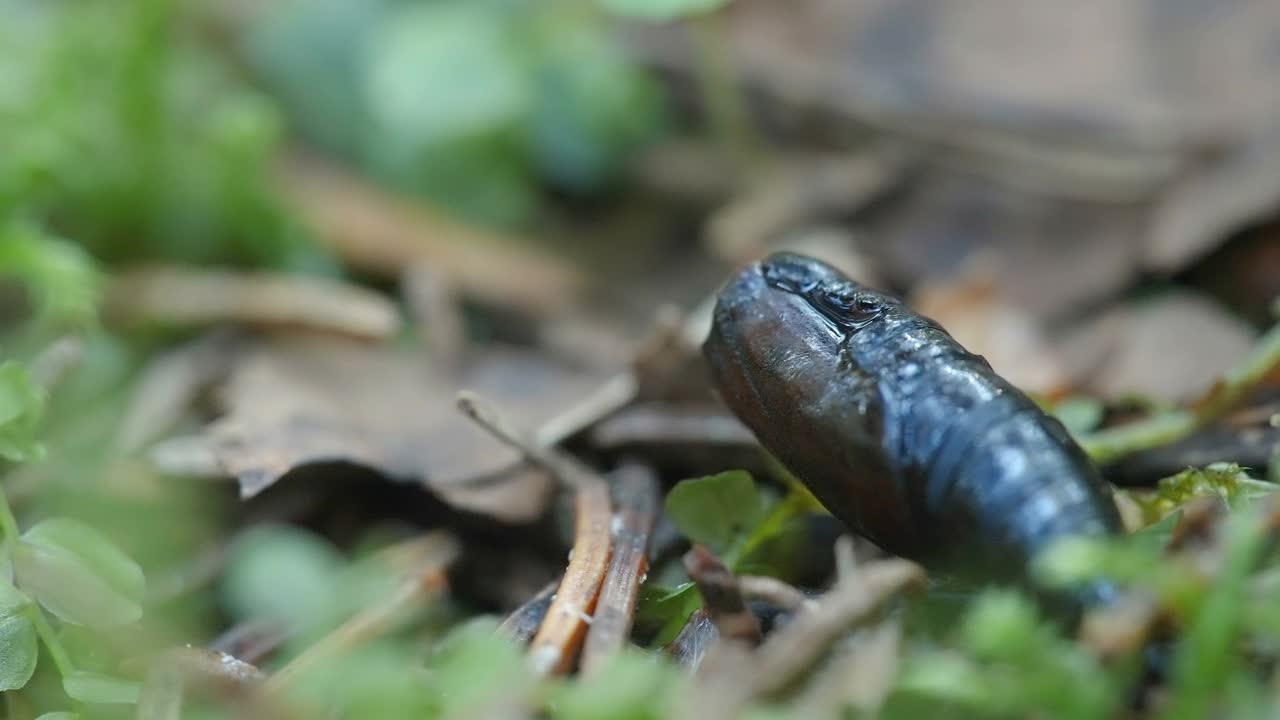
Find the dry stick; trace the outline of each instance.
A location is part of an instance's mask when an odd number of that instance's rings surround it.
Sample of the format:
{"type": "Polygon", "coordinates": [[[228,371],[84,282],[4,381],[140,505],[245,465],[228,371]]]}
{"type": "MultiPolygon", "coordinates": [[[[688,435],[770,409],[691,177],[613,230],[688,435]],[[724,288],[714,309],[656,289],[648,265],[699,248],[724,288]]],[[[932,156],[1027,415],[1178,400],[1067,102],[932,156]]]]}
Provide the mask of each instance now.
{"type": "Polygon", "coordinates": [[[1276,325],[1262,337],[1248,359],[1222,377],[1207,394],[1187,409],[1160,414],[1146,419],[1099,431],[1082,437],[1079,442],[1096,463],[1106,463],[1140,450],[1171,443],[1186,436],[1225,413],[1242,400],[1271,373],[1280,367],[1280,325],[1276,325]]]}
{"type": "Polygon", "coordinates": [[[868,564],[860,569],[855,577],[842,580],[820,600],[819,607],[812,611],[798,614],[792,622],[775,632],[753,653],[747,653],[742,643],[722,642],[708,655],[698,684],[692,687],[680,708],[679,718],[691,720],[728,720],[739,717],[752,701],[772,694],[790,685],[805,670],[846,630],[873,617],[887,601],[905,587],[923,587],[925,576],[921,567],[907,561],[895,559],[868,564]]]}
{"type": "Polygon", "coordinates": [[[633,401],[638,391],[638,383],[635,373],[628,371],[609,378],[579,402],[546,421],[538,430],[533,438],[536,444],[543,447],[551,447],[619,410],[633,401]]]}
{"type": "Polygon", "coordinates": [[[296,327],[371,340],[387,340],[400,330],[401,323],[397,306],[381,294],[355,285],[279,273],[212,270],[175,266],[151,266],[131,269],[113,277],[104,302],[104,314],[110,319],[127,324],[211,325],[228,322],[275,327],[296,327]]]}
{"type": "Polygon", "coordinates": [[[544,423],[533,437],[536,444],[543,447],[550,447],[618,412],[632,403],[639,396],[644,366],[652,363],[653,359],[670,357],[674,344],[682,341],[682,328],[687,322],[677,308],[665,305],[659,309],[648,335],[636,350],[633,367],[605,381],[584,399],[544,423]]]}
{"type": "Polygon", "coordinates": [[[576,527],[574,548],[564,576],[540,629],[531,642],[529,658],[533,670],[538,674],[563,674],[571,669],[594,609],[609,557],[610,543],[610,508],[607,484],[600,482],[579,484],[576,493],[576,527]]]}
{"type": "Polygon", "coordinates": [[[817,602],[807,596],[797,588],[777,578],[765,576],[739,576],[737,581],[743,595],[764,600],[784,610],[799,611],[811,610],[817,607],[817,602]]]}
{"type": "Polygon", "coordinates": [[[857,622],[870,618],[891,598],[905,588],[924,588],[925,574],[920,566],[904,560],[892,559],[869,564],[859,569],[853,578],[843,579],[823,597],[814,611],[797,615],[794,620],[769,638],[756,653],[758,671],[754,676],[754,692],[757,697],[778,691],[789,684],[813,663],[838,635],[857,622]]]}
{"type": "Polygon", "coordinates": [[[584,276],[575,267],[539,250],[542,246],[529,238],[516,238],[483,231],[453,219],[419,201],[396,196],[316,156],[295,152],[281,158],[275,175],[282,194],[319,241],[333,249],[349,266],[394,277],[415,261],[428,262],[467,297],[536,314],[550,313],[567,307],[584,284],[584,276]]]}
{"type": "Polygon", "coordinates": [[[865,630],[819,670],[804,692],[794,703],[800,717],[840,717],[848,707],[873,716],[891,692],[895,684],[901,663],[902,627],[898,619],[888,619],[878,625],[865,630]]]}
{"type": "Polygon", "coordinates": [[[649,539],[658,514],[659,492],[657,479],[648,467],[630,463],[618,469],[614,475],[617,492],[617,507],[613,529],[613,549],[592,625],[584,645],[581,666],[582,673],[588,674],[598,671],[610,657],[621,650],[628,640],[634,616],[640,586],[647,572],[649,539]]]}
{"type": "Polygon", "coordinates": [[[544,469],[568,486],[577,488],[586,485],[604,484],[597,474],[572,457],[553,448],[542,445],[510,425],[486,402],[473,392],[463,391],[458,394],[457,405],[462,412],[501,441],[519,452],[530,462],[544,469]]]}
{"type": "Polygon", "coordinates": [[[502,441],[522,453],[526,458],[554,475],[563,483],[576,490],[576,518],[575,541],[568,567],[541,627],[531,643],[529,658],[534,671],[540,674],[565,673],[571,668],[583,639],[603,581],[610,552],[610,506],[608,486],[599,476],[577,460],[553,448],[541,446],[507,423],[495,410],[473,393],[461,392],[457,401],[461,411],[502,441]]]}
{"type": "Polygon", "coordinates": [[[690,577],[695,583],[704,600],[704,606],[724,638],[743,641],[753,646],[760,642],[762,635],[758,620],[746,605],[736,579],[724,564],[703,546],[695,545],[684,557],[684,565],[690,577]]]}
{"type": "Polygon", "coordinates": [[[262,686],[267,696],[275,696],[290,687],[309,670],[372,640],[393,629],[404,616],[422,604],[424,600],[447,587],[445,569],[457,556],[459,548],[455,539],[443,533],[434,533],[430,536],[436,543],[435,552],[428,554],[419,565],[417,571],[411,575],[393,592],[379,604],[362,610],[342,625],[310,647],[269,678],[262,686]]]}
{"type": "Polygon", "coordinates": [[[857,561],[853,537],[846,535],[842,535],[835,541],[834,552],[838,580],[845,581],[854,577],[857,571],[857,561]]]}
{"type": "Polygon", "coordinates": [[[600,421],[591,430],[592,443],[604,449],[641,445],[660,448],[670,448],[673,452],[684,451],[690,446],[725,448],[758,448],[758,442],[750,430],[732,415],[714,408],[693,407],[664,403],[647,403],[634,405],[600,421]]]}
{"type": "Polygon", "coordinates": [[[512,613],[499,625],[498,632],[521,645],[529,643],[541,625],[555,596],[560,580],[549,583],[512,613]]]}

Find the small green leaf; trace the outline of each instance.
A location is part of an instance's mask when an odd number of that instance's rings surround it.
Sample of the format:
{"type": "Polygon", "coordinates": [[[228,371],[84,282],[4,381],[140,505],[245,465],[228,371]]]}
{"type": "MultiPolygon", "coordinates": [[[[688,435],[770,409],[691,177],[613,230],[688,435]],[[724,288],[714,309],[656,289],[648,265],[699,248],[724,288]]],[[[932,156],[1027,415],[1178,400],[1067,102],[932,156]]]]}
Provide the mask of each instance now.
{"type": "Polygon", "coordinates": [[[1159,482],[1157,488],[1157,500],[1170,509],[1183,504],[1197,497],[1214,496],[1221,498],[1231,509],[1237,509],[1280,488],[1273,484],[1252,478],[1236,463],[1213,463],[1201,469],[1189,469],[1159,482]]]}
{"type": "Polygon", "coordinates": [[[636,625],[658,629],[650,645],[657,647],[665,645],[675,638],[693,613],[702,606],[703,600],[694,583],[687,582],[672,589],[661,588],[654,586],[643,586],[638,603],[636,625]]]}
{"type": "Polygon", "coordinates": [[[1033,572],[1040,581],[1051,587],[1065,587],[1095,579],[1105,572],[1114,553],[1113,548],[1104,541],[1095,538],[1083,537],[1069,537],[1056,542],[1039,554],[1033,564],[1033,572]]]}
{"type": "Polygon", "coordinates": [[[137,702],[140,690],[139,683],[88,671],[75,671],[63,679],[64,692],[73,699],[90,704],[132,704],[137,702]]]}
{"type": "Polygon", "coordinates": [[[46,400],[43,392],[32,379],[27,368],[15,362],[0,363],[0,458],[14,462],[24,462],[42,459],[45,447],[38,441],[38,429],[44,413],[46,400]]]}
{"type": "Polygon", "coordinates": [[[668,21],[683,17],[714,11],[726,5],[729,0],[601,0],[604,7],[608,10],[619,15],[653,21],[668,21]]]}
{"type": "Polygon", "coordinates": [[[675,666],[655,656],[629,650],[614,657],[596,674],[560,688],[553,698],[554,716],[558,720],[645,720],[667,717],[669,707],[675,695],[674,691],[681,678],[675,666]]]}
{"type": "Polygon", "coordinates": [[[1095,398],[1084,396],[1072,396],[1063,399],[1053,406],[1052,412],[1072,434],[1077,435],[1089,432],[1097,428],[1102,421],[1105,411],[1103,404],[1095,398]]]}
{"type": "Polygon", "coordinates": [[[305,706],[337,704],[343,717],[361,718],[433,717],[434,695],[417,672],[406,672],[406,668],[419,667],[421,651],[408,642],[399,642],[383,639],[367,646],[353,649],[349,652],[322,659],[304,673],[289,689],[289,699],[305,706]]]}
{"type": "Polygon", "coordinates": [[[532,678],[518,649],[496,632],[497,624],[489,619],[472,620],[457,628],[446,637],[429,663],[432,673],[430,682],[441,711],[437,717],[471,717],[479,705],[501,693],[510,696],[516,693],[523,687],[532,686],[532,678]]]}
{"type": "Polygon", "coordinates": [[[909,657],[897,687],[897,691],[933,698],[947,704],[956,704],[976,708],[988,706],[994,694],[985,676],[978,667],[961,655],[935,650],[922,650],[909,657]]]}
{"type": "Polygon", "coordinates": [[[35,719],[38,720],[79,720],[80,716],[78,714],[65,711],[59,711],[42,714],[35,719]]]}
{"type": "Polygon", "coordinates": [[[1242,626],[1241,610],[1249,593],[1250,574],[1270,539],[1264,529],[1267,522],[1265,515],[1253,507],[1231,517],[1224,530],[1222,565],[1212,585],[1186,622],[1172,663],[1169,717],[1207,717],[1213,714],[1211,709],[1222,688],[1231,678],[1244,672],[1244,654],[1238,650],[1242,626]]]}
{"type": "Polygon", "coordinates": [[[260,528],[247,532],[234,543],[230,555],[222,589],[236,617],[243,619],[266,618],[299,630],[314,631],[331,623],[339,611],[337,579],[344,569],[342,557],[330,544],[313,534],[300,529],[284,526],[260,528]]]}
{"type": "Polygon", "coordinates": [[[14,276],[25,282],[35,297],[42,319],[60,323],[87,324],[95,318],[100,279],[91,257],[79,246],[69,241],[49,235],[38,229],[27,226],[0,227],[0,274],[14,276]]]}
{"type": "Polygon", "coordinates": [[[988,591],[980,595],[967,614],[961,629],[964,645],[971,652],[980,657],[1013,658],[1024,655],[1036,640],[1039,627],[1039,618],[1035,608],[1027,598],[1018,593],[1010,591],[988,591]]]}
{"type": "Polygon", "coordinates": [[[65,622],[93,627],[111,627],[130,623],[139,619],[142,613],[141,602],[145,589],[145,579],[139,565],[100,533],[87,525],[68,518],[53,518],[37,525],[26,532],[14,550],[17,585],[65,622]]]}
{"type": "Polygon", "coordinates": [[[792,491],[782,502],[776,503],[745,537],[739,554],[730,569],[737,574],[769,575],[791,582],[796,582],[798,573],[802,573],[806,564],[803,557],[815,552],[810,516],[816,512],[811,501],[807,494],[792,491]]]}
{"type": "Polygon", "coordinates": [[[733,561],[728,555],[740,548],[748,532],[760,521],[763,510],[762,500],[749,474],[739,470],[680,482],[668,493],[665,504],[666,513],[676,527],[691,541],[705,545],[729,564],[733,561]]]}
{"type": "Polygon", "coordinates": [[[508,31],[496,10],[483,3],[431,3],[409,5],[388,15],[370,48],[366,81],[369,109],[378,127],[397,136],[432,144],[508,127],[526,117],[533,99],[526,67],[513,41],[519,36],[508,31]],[[458,83],[458,69],[466,68],[468,82],[458,83]]]}
{"type": "Polygon", "coordinates": [[[1152,524],[1137,530],[1130,535],[1131,542],[1147,550],[1155,557],[1163,553],[1182,514],[1182,510],[1178,509],[1170,513],[1158,521],[1152,524]]]}
{"type": "Polygon", "coordinates": [[[36,628],[30,617],[21,612],[0,616],[0,691],[16,690],[25,686],[34,672],[37,663],[38,645],[36,628]]]}

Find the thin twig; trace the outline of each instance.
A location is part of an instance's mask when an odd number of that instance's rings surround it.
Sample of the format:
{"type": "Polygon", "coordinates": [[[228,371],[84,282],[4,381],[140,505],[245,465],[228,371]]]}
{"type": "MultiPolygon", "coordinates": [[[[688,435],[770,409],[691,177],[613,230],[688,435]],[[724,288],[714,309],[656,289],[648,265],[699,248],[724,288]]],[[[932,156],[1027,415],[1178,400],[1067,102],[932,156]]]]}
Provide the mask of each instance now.
{"type": "Polygon", "coordinates": [[[533,670],[539,674],[564,674],[572,667],[597,600],[610,552],[610,505],[607,485],[602,482],[588,482],[578,485],[576,497],[576,527],[574,548],[564,576],[541,627],[530,644],[529,659],[533,670]]]}
{"type": "Polygon", "coordinates": [[[534,435],[534,441],[540,446],[551,447],[565,440],[574,434],[594,424],[629,404],[637,395],[638,383],[634,372],[627,371],[619,374],[607,380],[579,402],[546,421],[534,435]]]}
{"type": "Polygon", "coordinates": [[[1227,373],[1201,398],[1186,409],[1159,414],[1146,419],[1102,430],[1080,438],[1080,444],[1096,463],[1104,464],[1138,451],[1174,442],[1218,418],[1246,397],[1255,387],[1280,366],[1280,323],[1264,334],[1248,358],[1240,365],[1227,373]]]}
{"type": "Polygon", "coordinates": [[[894,688],[901,663],[902,627],[898,619],[890,618],[878,625],[861,631],[841,644],[831,662],[824,664],[795,703],[801,717],[841,717],[849,707],[873,717],[894,688]]]}
{"type": "Polygon", "coordinates": [[[639,590],[648,569],[648,544],[658,511],[659,493],[657,478],[647,466],[630,463],[613,472],[617,506],[613,526],[613,549],[594,618],[583,649],[581,669],[585,675],[598,671],[610,657],[620,651],[628,640],[634,616],[639,590]]]}
{"type": "Polygon", "coordinates": [[[846,630],[875,616],[881,607],[904,588],[924,586],[925,575],[920,567],[905,560],[893,559],[868,564],[859,568],[855,576],[843,579],[819,601],[819,606],[813,611],[797,614],[792,621],[772,634],[754,653],[745,654],[742,642],[722,642],[717,644],[704,663],[699,683],[691,688],[682,705],[679,717],[691,720],[727,720],[741,716],[752,701],[769,696],[790,685],[846,630]]]}
{"type": "Polygon", "coordinates": [[[716,624],[723,638],[742,641],[750,645],[758,644],[763,636],[758,620],[747,606],[736,579],[726,566],[703,546],[695,545],[684,557],[684,564],[687,572],[696,585],[704,600],[704,606],[716,624]]]}
{"type": "Polygon", "coordinates": [[[857,562],[854,539],[848,535],[842,535],[836,540],[834,550],[837,576],[840,581],[846,581],[852,579],[857,571],[857,562]]]}
{"type": "Polygon", "coordinates": [[[379,293],[355,285],[279,273],[222,271],[175,266],[150,266],[126,271],[112,278],[103,312],[110,319],[127,324],[209,325],[230,322],[272,327],[298,327],[370,340],[387,340],[399,331],[401,322],[397,306],[379,293]]]}
{"type": "Polygon", "coordinates": [[[488,403],[471,391],[463,391],[458,394],[457,405],[462,412],[500,441],[518,451],[530,462],[549,472],[561,482],[571,487],[601,483],[599,476],[572,457],[539,443],[511,425],[488,403]]]}
{"type": "Polygon", "coordinates": [[[908,588],[923,588],[926,574],[918,565],[904,560],[892,559],[872,563],[860,568],[854,577],[842,580],[820,600],[818,608],[811,612],[798,614],[792,622],[770,636],[756,653],[757,671],[754,675],[754,693],[758,697],[778,691],[792,682],[820,656],[838,635],[857,623],[871,617],[887,602],[899,592],[908,588]]]}
{"type": "Polygon", "coordinates": [[[799,610],[807,611],[816,608],[818,603],[793,586],[777,578],[765,576],[753,576],[746,575],[738,577],[738,585],[745,596],[764,600],[781,609],[794,611],[799,610]]]}
{"type": "Polygon", "coordinates": [[[598,423],[592,428],[591,437],[593,444],[605,449],[641,446],[660,448],[669,448],[674,452],[686,451],[690,446],[738,449],[757,448],[759,444],[752,432],[732,415],[718,409],[667,403],[645,403],[632,406],[598,423]]]}
{"type": "Polygon", "coordinates": [[[466,297],[534,314],[548,314],[568,307],[586,279],[576,267],[542,250],[544,246],[533,239],[488,232],[457,221],[418,198],[411,200],[388,193],[382,188],[312,154],[293,152],[281,158],[276,176],[285,199],[313,231],[317,240],[334,250],[349,266],[395,278],[414,262],[428,262],[455,285],[466,297]]]}

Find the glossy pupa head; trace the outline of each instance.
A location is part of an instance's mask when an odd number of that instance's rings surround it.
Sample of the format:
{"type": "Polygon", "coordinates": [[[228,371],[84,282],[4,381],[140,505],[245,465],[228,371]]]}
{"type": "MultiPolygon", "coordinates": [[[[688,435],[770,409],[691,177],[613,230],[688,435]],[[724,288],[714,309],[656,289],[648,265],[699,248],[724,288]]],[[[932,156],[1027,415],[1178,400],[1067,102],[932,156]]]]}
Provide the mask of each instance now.
{"type": "MultiPolygon", "coordinates": [[[[877,388],[849,359],[841,346],[852,334],[861,332],[888,307],[888,301],[817,260],[789,253],[774,255],[739,272],[720,293],[710,335],[702,348],[723,400],[772,453],[799,477],[850,527],[875,541],[910,532],[909,510],[896,487],[875,481],[889,473],[879,447],[882,418],[877,388]],[[864,513],[839,512],[841,508],[862,508],[864,513]],[[863,298],[876,301],[874,309],[863,298]],[[863,521],[873,517],[875,526],[863,521]]],[[[900,547],[911,540],[893,543],[900,547]]]]}
{"type": "Polygon", "coordinates": [[[849,334],[876,320],[897,301],[863,286],[823,262],[796,253],[776,253],[761,262],[750,265],[733,278],[720,293],[715,309],[713,329],[703,349],[722,388],[727,380],[737,387],[749,381],[742,376],[748,369],[794,383],[801,367],[812,364],[827,366],[835,362],[837,346],[849,334]]]}
{"type": "Polygon", "coordinates": [[[739,415],[775,414],[786,399],[777,396],[784,388],[793,393],[797,382],[804,386],[808,377],[816,378],[834,369],[838,345],[843,335],[839,328],[820,312],[808,298],[809,294],[825,284],[833,284],[843,279],[830,268],[807,257],[791,254],[775,254],[763,261],[747,266],[722,289],[716,304],[711,332],[704,345],[704,353],[726,400],[739,415]]]}

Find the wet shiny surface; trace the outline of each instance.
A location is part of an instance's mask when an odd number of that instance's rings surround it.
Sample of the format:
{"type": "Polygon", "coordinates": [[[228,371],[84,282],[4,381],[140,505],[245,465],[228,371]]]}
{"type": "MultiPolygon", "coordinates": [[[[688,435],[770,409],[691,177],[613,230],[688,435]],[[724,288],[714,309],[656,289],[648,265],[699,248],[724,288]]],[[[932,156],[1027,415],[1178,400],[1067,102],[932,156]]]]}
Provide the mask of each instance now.
{"type": "Polygon", "coordinates": [[[1122,528],[1107,486],[1064,428],[932,321],[911,311],[897,300],[861,286],[820,261],[793,254],[777,254],[744,270],[721,292],[704,352],[724,400],[770,451],[799,476],[842,522],[888,551],[922,561],[975,570],[984,575],[1021,575],[1033,553],[1059,537],[1116,533],[1122,528]]]}

